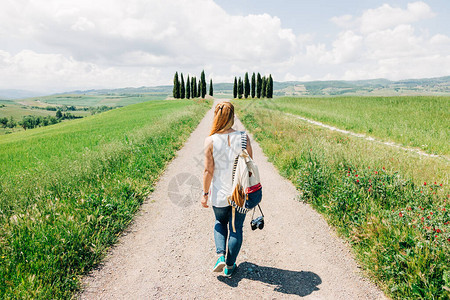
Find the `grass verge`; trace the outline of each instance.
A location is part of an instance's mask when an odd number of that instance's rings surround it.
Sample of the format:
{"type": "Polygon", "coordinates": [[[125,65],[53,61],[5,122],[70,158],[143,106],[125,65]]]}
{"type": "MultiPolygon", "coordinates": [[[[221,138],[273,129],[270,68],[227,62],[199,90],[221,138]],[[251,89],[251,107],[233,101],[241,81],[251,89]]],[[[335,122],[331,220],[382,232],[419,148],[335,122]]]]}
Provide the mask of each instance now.
{"type": "Polygon", "coordinates": [[[439,158],[424,158],[417,155],[327,130],[288,116],[278,111],[270,109],[263,103],[255,101],[250,105],[244,101],[234,101],[240,119],[258,142],[271,162],[277,167],[281,174],[291,180],[301,192],[301,200],[309,203],[325,217],[352,246],[358,260],[367,272],[387,294],[396,299],[447,299],[450,295],[450,228],[448,176],[450,168],[447,160],[439,158]]]}
{"type": "Polygon", "coordinates": [[[0,174],[0,299],[35,298],[70,298],[79,287],[81,277],[102,259],[108,249],[127,226],[143,201],[151,191],[160,174],[209,108],[211,102],[179,101],[152,101],[103,113],[97,116],[13,135],[1,141],[0,161],[5,164],[0,174]]]}

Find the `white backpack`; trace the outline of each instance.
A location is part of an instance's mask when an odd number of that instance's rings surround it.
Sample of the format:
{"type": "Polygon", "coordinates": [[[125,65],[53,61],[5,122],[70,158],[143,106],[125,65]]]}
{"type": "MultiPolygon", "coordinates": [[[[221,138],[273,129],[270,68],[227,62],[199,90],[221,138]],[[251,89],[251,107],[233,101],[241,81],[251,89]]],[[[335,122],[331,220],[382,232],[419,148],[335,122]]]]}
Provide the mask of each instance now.
{"type": "Polygon", "coordinates": [[[232,220],[233,232],[235,232],[234,222],[236,209],[239,213],[245,214],[249,211],[257,206],[262,201],[262,188],[258,168],[246,150],[247,146],[247,135],[242,130],[241,135],[242,150],[236,157],[234,163],[232,175],[232,195],[228,196],[228,202],[232,207],[232,220]]]}

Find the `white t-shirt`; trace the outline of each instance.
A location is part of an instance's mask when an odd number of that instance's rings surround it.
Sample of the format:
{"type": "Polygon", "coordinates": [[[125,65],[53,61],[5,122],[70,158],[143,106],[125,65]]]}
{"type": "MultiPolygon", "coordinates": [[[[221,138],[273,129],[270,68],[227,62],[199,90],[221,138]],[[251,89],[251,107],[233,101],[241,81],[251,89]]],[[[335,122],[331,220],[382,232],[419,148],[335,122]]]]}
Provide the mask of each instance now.
{"type": "Polygon", "coordinates": [[[224,207],[229,206],[227,196],[230,196],[232,192],[232,176],[233,164],[236,157],[240,153],[242,148],[241,137],[241,131],[236,131],[225,134],[221,134],[217,133],[212,135],[213,147],[214,169],[213,177],[210,190],[212,205],[216,207],[224,207]],[[227,143],[229,138],[229,144],[227,143]]]}

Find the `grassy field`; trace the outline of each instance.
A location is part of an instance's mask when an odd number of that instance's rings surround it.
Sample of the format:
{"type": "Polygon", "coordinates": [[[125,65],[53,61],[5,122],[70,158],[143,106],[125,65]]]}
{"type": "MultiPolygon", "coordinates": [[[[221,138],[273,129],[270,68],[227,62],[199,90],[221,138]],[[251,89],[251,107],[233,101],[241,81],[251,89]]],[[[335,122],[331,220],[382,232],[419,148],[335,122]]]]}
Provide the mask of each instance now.
{"type": "MultiPolygon", "coordinates": [[[[146,93],[144,94],[119,94],[97,95],[84,95],[74,94],[54,95],[13,100],[0,100],[0,117],[13,118],[16,122],[21,121],[24,116],[32,115],[33,116],[55,116],[56,111],[50,111],[44,109],[49,106],[60,107],[65,105],[70,106],[74,106],[78,108],[90,108],[103,106],[116,107],[120,107],[145,102],[152,100],[161,100],[166,98],[168,94],[162,93],[146,93]]],[[[0,128],[0,135],[19,132],[24,130],[19,126],[12,129],[8,128],[0,128]]],[[[90,115],[91,111],[80,110],[75,111],[70,111],[71,114],[78,117],[80,116],[84,117],[90,115]]]]}
{"type": "Polygon", "coordinates": [[[41,299],[70,298],[79,287],[79,278],[102,259],[108,249],[127,226],[142,202],[151,191],[160,174],[212,104],[207,101],[154,101],[133,105],[77,120],[0,137],[0,299],[37,298],[41,299]]]}
{"type": "Polygon", "coordinates": [[[26,100],[30,103],[34,101],[39,101],[48,104],[66,105],[83,106],[100,106],[104,105],[109,106],[126,106],[132,104],[140,103],[152,100],[156,100],[165,99],[167,96],[167,94],[161,93],[153,93],[151,94],[135,94],[126,95],[128,94],[120,95],[81,95],[77,94],[55,95],[43,97],[30,98],[26,100]]]}
{"type": "Polygon", "coordinates": [[[365,134],[385,140],[396,142],[409,147],[417,147],[429,153],[445,155],[450,155],[449,139],[450,127],[450,97],[434,97],[430,96],[416,97],[408,97],[352,97],[306,98],[293,98],[285,97],[272,100],[267,103],[268,107],[309,118],[343,129],[365,134]]]}
{"type": "MultiPolygon", "coordinates": [[[[49,111],[44,109],[40,109],[34,108],[30,105],[37,106],[41,105],[34,103],[33,105],[31,101],[29,106],[22,104],[9,100],[0,100],[0,118],[6,117],[8,118],[12,117],[16,122],[21,121],[23,117],[31,115],[34,116],[55,116],[57,112],[53,111],[49,111]]],[[[23,127],[18,126],[12,129],[0,127],[0,135],[8,133],[14,133],[24,131],[23,127]]],[[[70,113],[75,116],[80,116],[84,117],[90,115],[90,111],[71,111],[70,113]]]]}
{"type": "MultiPolygon", "coordinates": [[[[369,276],[373,278],[388,295],[396,299],[448,299],[450,286],[450,211],[448,180],[450,165],[447,159],[425,157],[318,127],[295,118],[268,106],[267,100],[257,101],[234,101],[239,117],[283,176],[291,180],[297,187],[302,195],[300,200],[309,203],[325,217],[352,246],[357,258],[369,276]]],[[[302,101],[285,99],[287,103],[302,101]]],[[[324,107],[323,111],[327,113],[331,109],[324,107]]],[[[446,122],[441,119],[433,122],[446,122]]],[[[322,103],[329,103],[329,98],[322,103]]]]}

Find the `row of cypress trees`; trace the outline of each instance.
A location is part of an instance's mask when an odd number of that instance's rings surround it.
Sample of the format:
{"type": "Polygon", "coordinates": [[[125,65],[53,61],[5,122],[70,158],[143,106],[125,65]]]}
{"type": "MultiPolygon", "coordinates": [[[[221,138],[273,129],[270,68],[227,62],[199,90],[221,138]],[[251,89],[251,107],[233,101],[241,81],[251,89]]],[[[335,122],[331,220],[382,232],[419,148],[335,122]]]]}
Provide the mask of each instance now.
{"type": "MultiPolygon", "coordinates": [[[[178,73],[177,71],[174,76],[173,97],[177,99],[182,99],[186,98],[187,99],[200,97],[205,99],[207,88],[204,70],[202,70],[200,78],[197,86],[197,78],[195,77],[190,78],[188,74],[188,76],[185,84],[182,72],[180,74],[181,80],[179,80],[178,73]]],[[[213,97],[213,83],[211,78],[209,86],[209,95],[213,97]]]]}
{"type": "Polygon", "coordinates": [[[249,80],[248,73],[247,71],[243,81],[240,76],[238,80],[236,76],[234,79],[233,93],[233,97],[241,99],[242,97],[247,98],[250,96],[253,98],[269,98],[273,98],[273,80],[271,74],[266,78],[266,76],[262,77],[259,72],[255,79],[255,73],[252,73],[251,84],[249,80]]]}

